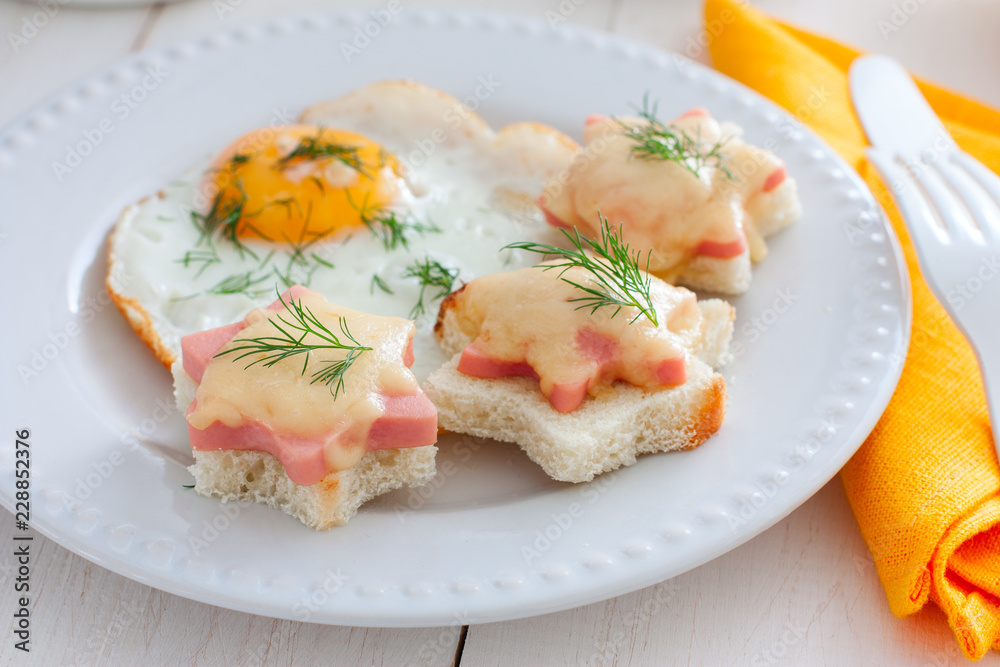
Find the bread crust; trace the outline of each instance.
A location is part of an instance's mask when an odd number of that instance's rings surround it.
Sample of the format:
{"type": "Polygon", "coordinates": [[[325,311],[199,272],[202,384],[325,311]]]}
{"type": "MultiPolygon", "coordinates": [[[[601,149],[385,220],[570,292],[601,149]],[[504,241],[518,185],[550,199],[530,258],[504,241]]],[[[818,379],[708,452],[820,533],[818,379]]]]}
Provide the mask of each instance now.
{"type": "Polygon", "coordinates": [[[441,341],[445,335],[446,327],[447,326],[445,321],[449,316],[458,306],[458,300],[468,285],[466,282],[457,290],[448,294],[441,302],[433,330],[438,341],[441,341]]]}
{"type": "Polygon", "coordinates": [[[727,396],[724,378],[720,374],[716,374],[711,377],[711,382],[706,391],[706,399],[695,420],[694,432],[690,445],[684,449],[690,449],[696,447],[704,442],[718,431],[724,421],[727,396]]]}

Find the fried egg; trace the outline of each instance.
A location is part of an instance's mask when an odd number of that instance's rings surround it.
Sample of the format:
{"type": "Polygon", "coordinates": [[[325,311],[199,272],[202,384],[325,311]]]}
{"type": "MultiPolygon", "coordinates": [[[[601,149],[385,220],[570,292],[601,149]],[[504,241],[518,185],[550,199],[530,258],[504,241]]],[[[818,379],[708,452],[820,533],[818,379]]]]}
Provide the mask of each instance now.
{"type": "Polygon", "coordinates": [[[557,240],[534,201],[544,184],[567,167],[579,146],[550,127],[532,123],[513,124],[495,132],[456,98],[411,82],[381,82],[304,111],[296,125],[256,130],[207,156],[157,194],[125,209],[109,240],[108,291],[124,315],[157,357],[168,366],[178,358],[181,336],[241,320],[252,308],[264,306],[292,284],[302,284],[341,305],[376,314],[415,318],[414,370],[420,381],[445,361],[432,334],[439,298],[476,277],[531,265],[537,258],[501,250],[506,244],[523,240],[557,240]]]}
{"type": "Polygon", "coordinates": [[[231,144],[214,161],[205,178],[205,189],[217,193],[212,205],[222,216],[237,211],[233,233],[240,237],[289,243],[296,239],[322,237],[339,229],[361,224],[365,209],[381,210],[394,203],[398,189],[396,184],[400,170],[398,161],[382,147],[359,133],[303,124],[252,132],[231,144]]]}

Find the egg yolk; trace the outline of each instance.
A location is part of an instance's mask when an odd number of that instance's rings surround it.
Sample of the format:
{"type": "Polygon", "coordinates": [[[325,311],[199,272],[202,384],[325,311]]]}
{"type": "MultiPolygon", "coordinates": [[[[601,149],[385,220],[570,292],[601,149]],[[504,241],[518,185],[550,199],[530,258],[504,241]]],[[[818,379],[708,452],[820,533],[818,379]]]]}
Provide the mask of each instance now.
{"type": "Polygon", "coordinates": [[[323,236],[342,228],[360,224],[396,199],[400,163],[375,142],[357,133],[306,125],[292,125],[258,130],[243,136],[224,150],[213,164],[207,176],[211,188],[216,194],[208,218],[224,225],[233,225],[236,236],[262,238],[269,241],[295,243],[323,236]]]}

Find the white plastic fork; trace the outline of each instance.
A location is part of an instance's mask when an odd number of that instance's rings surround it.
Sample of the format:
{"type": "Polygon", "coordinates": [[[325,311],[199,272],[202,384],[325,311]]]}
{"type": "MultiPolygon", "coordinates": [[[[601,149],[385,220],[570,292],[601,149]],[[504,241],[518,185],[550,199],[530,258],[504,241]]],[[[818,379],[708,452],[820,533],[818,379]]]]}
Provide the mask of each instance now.
{"type": "Polygon", "coordinates": [[[1000,178],[971,156],[960,150],[901,65],[887,56],[871,55],[854,60],[849,73],[852,101],[871,144],[867,154],[889,188],[901,212],[915,246],[922,273],[934,293],[975,350],[986,390],[995,447],[1000,457],[1000,279],[1000,178]]]}

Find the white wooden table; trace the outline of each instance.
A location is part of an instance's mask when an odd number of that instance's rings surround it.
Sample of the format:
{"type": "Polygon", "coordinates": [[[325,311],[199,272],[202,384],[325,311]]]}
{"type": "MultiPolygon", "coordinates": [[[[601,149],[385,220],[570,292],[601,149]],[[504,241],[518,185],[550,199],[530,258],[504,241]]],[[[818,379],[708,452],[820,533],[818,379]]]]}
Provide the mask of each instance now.
{"type": "MultiPolygon", "coordinates": [[[[386,629],[335,627],[272,619],[217,608],[158,591],[102,569],[44,539],[37,540],[32,577],[38,591],[32,608],[33,650],[29,657],[12,647],[11,557],[0,555],[0,656],[4,664],[77,665],[252,665],[256,664],[339,665],[670,665],[956,665],[965,663],[942,614],[934,607],[903,621],[892,616],[838,479],[834,480],[794,513],[752,541],[706,565],[654,587],[578,609],[525,620],[460,628],[386,629]]],[[[128,53],[206,31],[292,11],[350,7],[380,8],[386,1],[340,2],[317,0],[204,0],[147,8],[83,10],[48,0],[49,12],[31,4],[0,0],[0,125],[59,86],[128,53]]],[[[986,0],[759,0],[759,6],[768,12],[865,48],[891,54],[919,73],[999,107],[1000,4],[986,0]]],[[[563,14],[572,23],[593,27],[707,60],[704,50],[688,48],[701,29],[701,0],[477,0],[461,6],[543,17],[548,10],[563,14]]],[[[0,512],[0,544],[11,544],[13,516],[0,512]]],[[[993,652],[981,664],[1000,665],[1000,655],[993,652]]],[[[458,4],[443,0],[422,6],[458,4]]]]}

